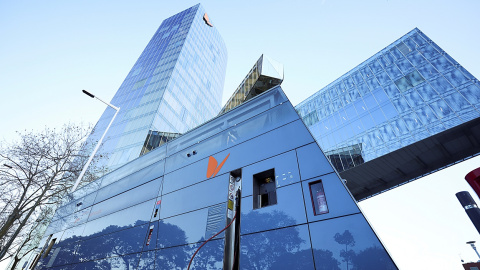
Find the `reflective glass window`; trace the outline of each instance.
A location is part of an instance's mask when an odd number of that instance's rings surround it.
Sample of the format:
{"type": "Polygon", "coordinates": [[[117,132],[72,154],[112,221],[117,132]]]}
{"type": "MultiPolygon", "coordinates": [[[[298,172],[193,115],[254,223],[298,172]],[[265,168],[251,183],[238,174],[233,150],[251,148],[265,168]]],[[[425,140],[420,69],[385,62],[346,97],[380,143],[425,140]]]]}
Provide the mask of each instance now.
{"type": "Polygon", "coordinates": [[[380,71],[375,75],[377,79],[381,85],[386,85],[392,82],[390,78],[384,70],[383,72],[383,69],[380,71]]]}
{"type": "Polygon", "coordinates": [[[404,55],[406,55],[412,51],[404,42],[400,41],[397,46],[396,46],[399,51],[404,55]]]}
{"type": "Polygon", "coordinates": [[[419,44],[417,45],[421,46],[426,43],[426,40],[423,38],[417,33],[418,34],[414,34],[409,37],[414,40],[416,44],[419,44]]]}
{"type": "Polygon", "coordinates": [[[377,126],[378,125],[382,123],[385,122],[386,119],[384,115],[383,114],[382,110],[380,108],[376,108],[378,109],[370,110],[370,114],[371,113],[373,119],[377,126]]]}
{"type": "Polygon", "coordinates": [[[440,56],[439,52],[434,48],[431,46],[427,44],[426,45],[418,49],[427,59],[431,60],[439,56],[440,56]]]}
{"type": "Polygon", "coordinates": [[[462,85],[463,84],[469,81],[459,70],[455,69],[454,70],[448,73],[444,74],[444,75],[450,83],[456,86],[462,85]]]}
{"type": "Polygon", "coordinates": [[[440,76],[430,82],[434,89],[438,91],[436,92],[442,93],[447,91],[453,88],[453,86],[442,76],[440,76]]]}
{"type": "Polygon", "coordinates": [[[392,65],[388,67],[385,70],[387,73],[393,80],[399,77],[403,76],[402,72],[398,69],[396,65],[392,65]]]}
{"type": "Polygon", "coordinates": [[[417,91],[424,101],[429,101],[434,99],[438,97],[438,93],[432,88],[430,84],[426,83],[425,83],[420,86],[417,87],[417,91]]]}
{"type": "Polygon", "coordinates": [[[447,103],[453,110],[458,112],[459,111],[470,108],[472,106],[471,105],[459,92],[455,91],[444,97],[447,103]]]}
{"type": "Polygon", "coordinates": [[[386,93],[390,98],[394,98],[396,96],[400,93],[398,89],[395,84],[393,84],[393,83],[383,87],[386,93]]]}
{"type": "Polygon", "coordinates": [[[413,51],[417,49],[416,48],[419,46],[410,38],[406,38],[402,41],[413,51]]]}
{"type": "Polygon", "coordinates": [[[380,64],[375,58],[374,60],[370,61],[369,66],[373,72],[374,73],[375,73],[379,72],[383,70],[381,65],[380,64]]]}
{"type": "Polygon", "coordinates": [[[358,71],[354,73],[353,76],[354,79],[356,84],[358,85],[356,86],[363,84],[364,82],[362,78],[362,77],[358,71]]]}
{"type": "Polygon", "coordinates": [[[426,106],[422,106],[416,109],[415,112],[420,119],[424,125],[426,125],[433,122],[437,120],[437,117],[428,105],[424,105],[426,106]]]}
{"type": "Polygon", "coordinates": [[[432,65],[435,66],[436,69],[443,73],[453,68],[453,64],[445,57],[441,56],[436,59],[431,61],[432,65]]]}
{"type": "Polygon", "coordinates": [[[363,98],[364,101],[367,106],[368,109],[370,110],[376,107],[378,107],[378,104],[372,94],[367,94],[369,95],[365,95],[363,98]]]}
{"type": "Polygon", "coordinates": [[[422,124],[419,119],[415,113],[411,112],[403,116],[403,118],[409,130],[413,131],[422,127],[422,124]]]}
{"type": "Polygon", "coordinates": [[[407,56],[407,57],[413,65],[419,67],[417,66],[421,66],[426,63],[427,63],[427,61],[418,51],[414,51],[408,55],[407,56]]]}
{"type": "Polygon", "coordinates": [[[411,107],[415,107],[423,103],[423,100],[418,93],[414,90],[410,91],[409,91],[405,93],[404,92],[404,96],[407,101],[410,105],[411,107]]]}
{"type": "Polygon", "coordinates": [[[412,66],[408,60],[404,58],[400,60],[396,63],[399,69],[405,74],[406,74],[412,71],[414,67],[412,66]]]}
{"type": "Polygon", "coordinates": [[[398,113],[396,109],[395,108],[392,103],[388,102],[388,103],[383,104],[381,108],[385,115],[387,119],[390,119],[398,115],[398,113]]]}
{"type": "Polygon", "coordinates": [[[403,59],[404,57],[401,52],[396,48],[398,47],[392,47],[394,48],[390,49],[390,53],[398,60],[403,59]]]}
{"type": "Polygon", "coordinates": [[[426,64],[417,68],[418,70],[424,78],[429,79],[436,76],[438,73],[438,72],[430,63],[426,63],[426,64]]]}
{"type": "Polygon", "coordinates": [[[385,102],[389,101],[388,97],[387,96],[381,87],[378,88],[371,92],[372,93],[379,104],[383,104],[385,102]]]}
{"type": "Polygon", "coordinates": [[[390,141],[396,139],[396,135],[393,130],[393,129],[389,123],[388,123],[380,126],[379,129],[386,141],[390,141]]]}
{"type": "Polygon", "coordinates": [[[442,118],[449,115],[453,113],[453,112],[443,99],[440,99],[440,100],[430,103],[430,105],[431,107],[439,118],[442,118]]]}
{"type": "Polygon", "coordinates": [[[358,114],[361,115],[367,112],[367,108],[365,104],[362,99],[358,99],[358,100],[354,102],[354,105],[356,109],[358,114]]]}
{"type": "Polygon", "coordinates": [[[404,119],[398,118],[397,119],[391,122],[393,127],[396,129],[397,134],[402,135],[404,135],[408,133],[409,132],[403,120],[404,119]]]}
{"type": "Polygon", "coordinates": [[[397,110],[397,111],[401,113],[410,109],[409,105],[408,104],[404,98],[401,95],[396,98],[392,100],[393,103],[397,110]]]}
{"type": "Polygon", "coordinates": [[[472,84],[468,86],[459,90],[459,91],[467,100],[473,104],[478,106],[480,103],[480,94],[479,96],[480,91],[480,87],[476,84],[472,84]]]}

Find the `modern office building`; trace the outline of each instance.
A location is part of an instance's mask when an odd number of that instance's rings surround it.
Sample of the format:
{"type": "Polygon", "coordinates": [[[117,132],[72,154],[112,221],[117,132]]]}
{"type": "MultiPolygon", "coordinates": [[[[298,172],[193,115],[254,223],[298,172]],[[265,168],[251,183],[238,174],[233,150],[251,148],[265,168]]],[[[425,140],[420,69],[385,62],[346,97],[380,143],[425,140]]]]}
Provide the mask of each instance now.
{"type": "Polygon", "coordinates": [[[477,79],[473,76],[429,38],[418,29],[414,29],[373,56],[296,106],[296,109],[329,159],[343,178],[347,180],[347,184],[356,199],[360,200],[417,178],[477,154],[480,152],[480,85],[477,79]]]}
{"type": "Polygon", "coordinates": [[[278,85],[269,90],[111,172],[103,177],[75,191],[72,195],[73,199],[58,209],[37,251],[34,269],[129,269],[133,270],[158,269],[207,269],[398,269],[365,218],[342,180],[334,169],[281,89],[278,85]]]}
{"type": "MultiPolygon", "coordinates": [[[[200,4],[198,4],[164,20],[138,59],[114,96],[110,103],[120,108],[120,112],[108,132],[98,155],[107,156],[106,166],[108,170],[114,169],[130,161],[208,120],[217,115],[220,110],[226,69],[227,51],[224,42],[211,19],[200,4]]],[[[107,108],[96,125],[89,139],[95,142],[101,137],[112,118],[115,112],[112,108],[107,108]]]]}

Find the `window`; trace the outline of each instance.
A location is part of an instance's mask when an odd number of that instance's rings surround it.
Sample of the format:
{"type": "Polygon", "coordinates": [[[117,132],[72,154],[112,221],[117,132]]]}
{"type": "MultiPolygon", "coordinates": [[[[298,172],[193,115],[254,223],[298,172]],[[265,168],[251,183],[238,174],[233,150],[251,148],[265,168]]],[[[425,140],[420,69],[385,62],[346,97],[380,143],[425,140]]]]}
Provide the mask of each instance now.
{"type": "Polygon", "coordinates": [[[276,187],[275,179],[275,175],[274,168],[266,171],[253,175],[253,208],[256,209],[262,208],[268,206],[277,204],[276,187]]]}
{"type": "Polygon", "coordinates": [[[329,212],[325,194],[322,182],[321,180],[318,181],[309,183],[309,186],[312,203],[314,212],[314,215],[318,215],[325,214],[329,212]]]}

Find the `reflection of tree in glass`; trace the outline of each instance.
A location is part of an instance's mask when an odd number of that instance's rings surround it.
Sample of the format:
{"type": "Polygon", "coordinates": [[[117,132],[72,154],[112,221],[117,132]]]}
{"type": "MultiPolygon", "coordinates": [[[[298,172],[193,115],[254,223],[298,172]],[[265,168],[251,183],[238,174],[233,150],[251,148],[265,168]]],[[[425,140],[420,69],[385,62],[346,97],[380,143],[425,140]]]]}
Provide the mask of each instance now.
{"type": "Polygon", "coordinates": [[[379,269],[392,270],[397,269],[393,264],[390,258],[383,248],[375,247],[377,246],[373,246],[360,251],[353,259],[353,263],[355,266],[355,270],[364,270],[379,269]]]}
{"type": "Polygon", "coordinates": [[[316,267],[317,270],[340,270],[339,266],[340,262],[333,257],[333,253],[331,251],[327,250],[319,249],[321,250],[314,249],[314,255],[316,263],[315,267],[316,267]]]}
{"type": "Polygon", "coordinates": [[[158,239],[157,248],[166,248],[157,251],[157,255],[155,259],[155,263],[157,264],[157,269],[184,269],[187,265],[190,258],[189,254],[191,249],[188,245],[184,245],[179,247],[172,248],[171,246],[176,246],[188,243],[187,240],[186,233],[181,228],[177,226],[172,224],[166,223],[160,219],[158,229],[158,239]]]}
{"type": "MultiPolygon", "coordinates": [[[[287,228],[243,236],[241,242],[241,253],[240,258],[241,269],[313,269],[313,263],[311,250],[302,250],[301,246],[305,241],[300,237],[298,228],[294,227],[287,228]]],[[[294,219],[284,213],[279,211],[275,211],[267,213],[260,213],[257,211],[253,211],[246,215],[242,215],[242,226],[248,226],[248,231],[260,231],[266,228],[277,228],[291,225],[297,223],[294,219]]]]}
{"type": "Polygon", "coordinates": [[[355,241],[352,235],[349,231],[350,230],[345,230],[342,234],[336,233],[334,237],[335,241],[340,244],[345,245],[345,250],[341,250],[340,255],[343,259],[344,263],[345,261],[347,265],[347,270],[349,269],[349,263],[351,263],[353,258],[355,257],[355,252],[352,250],[348,250],[349,245],[351,247],[355,246],[355,241]]]}

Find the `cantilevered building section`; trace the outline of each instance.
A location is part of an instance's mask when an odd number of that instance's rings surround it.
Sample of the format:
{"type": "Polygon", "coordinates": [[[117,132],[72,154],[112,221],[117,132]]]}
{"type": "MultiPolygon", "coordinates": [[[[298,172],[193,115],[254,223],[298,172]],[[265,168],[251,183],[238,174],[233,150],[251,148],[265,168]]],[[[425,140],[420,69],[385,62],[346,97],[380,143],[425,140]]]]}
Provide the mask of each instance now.
{"type": "Polygon", "coordinates": [[[36,269],[74,269],[78,270],[113,269],[149,270],[154,269],[186,269],[190,263],[191,270],[218,269],[300,269],[304,270],[325,269],[372,269],[393,270],[397,268],[341,179],[329,162],[281,89],[277,86],[146,154],[73,193],[73,199],[58,209],[36,253],[36,269]],[[201,250],[196,250],[211,237],[201,250]]]}
{"type": "Polygon", "coordinates": [[[264,92],[269,89],[282,83],[284,74],[283,71],[283,65],[280,63],[262,54],[242,82],[234,92],[221,111],[220,114],[224,113],[230,110],[248,100],[264,92]]]}
{"type": "Polygon", "coordinates": [[[414,29],[295,107],[319,144],[342,177],[348,180],[347,185],[356,199],[360,200],[430,173],[449,165],[480,153],[480,89],[478,80],[418,29],[414,29]]]}
{"type": "MultiPolygon", "coordinates": [[[[99,155],[107,156],[108,160],[105,164],[110,171],[130,161],[208,120],[217,115],[221,108],[221,102],[226,68],[227,52],[225,45],[212,20],[200,4],[198,4],[164,20],[123,82],[110,103],[121,108],[118,116],[106,135],[106,139],[99,151],[99,155]]],[[[99,139],[104,132],[114,113],[113,109],[107,108],[97,123],[89,139],[95,141],[99,139]]]]}

